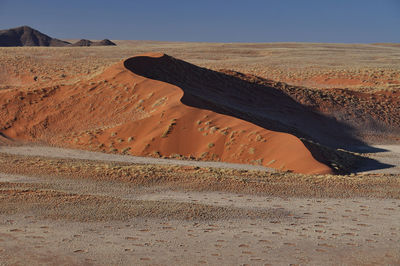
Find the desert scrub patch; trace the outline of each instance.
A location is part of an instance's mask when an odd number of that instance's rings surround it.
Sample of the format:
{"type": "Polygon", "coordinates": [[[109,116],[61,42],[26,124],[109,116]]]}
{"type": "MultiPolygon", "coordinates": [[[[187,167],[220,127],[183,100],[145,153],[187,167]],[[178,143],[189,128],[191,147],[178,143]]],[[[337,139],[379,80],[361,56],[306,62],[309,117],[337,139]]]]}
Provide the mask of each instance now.
{"type": "Polygon", "coordinates": [[[232,139],[236,136],[234,135],[237,134],[237,131],[232,131],[230,135],[229,136],[230,139],[232,139]]]}
{"type": "Polygon", "coordinates": [[[203,122],[201,120],[197,120],[196,123],[198,125],[199,125],[203,122]]]}
{"type": "Polygon", "coordinates": [[[262,158],[255,160],[251,161],[251,163],[258,165],[262,165],[263,161],[263,158],[262,158]]]}
{"type": "Polygon", "coordinates": [[[208,152],[204,152],[200,155],[200,159],[202,159],[206,157],[209,153],[208,152]]]}
{"type": "Polygon", "coordinates": [[[261,142],[266,142],[266,141],[261,135],[257,135],[256,137],[256,141],[261,142]]]}
{"type": "Polygon", "coordinates": [[[227,135],[229,132],[230,128],[228,127],[224,127],[226,128],[222,128],[220,132],[222,135],[227,135]]]}
{"type": "Polygon", "coordinates": [[[276,162],[276,160],[274,159],[270,161],[265,165],[268,166],[276,162]]]}
{"type": "Polygon", "coordinates": [[[229,146],[234,142],[231,140],[226,142],[225,141],[225,146],[229,146]]]}
{"type": "Polygon", "coordinates": [[[250,149],[249,147],[249,151],[248,149],[249,154],[254,154],[255,152],[255,148],[251,147],[250,149]]]}
{"type": "Polygon", "coordinates": [[[253,131],[248,134],[249,137],[258,133],[255,131],[253,131]]]}
{"type": "Polygon", "coordinates": [[[126,154],[130,149],[131,151],[131,147],[127,147],[123,149],[122,148],[121,153],[126,154]]]}
{"type": "Polygon", "coordinates": [[[148,142],[145,146],[143,151],[144,151],[150,148],[150,144],[148,142]]]}
{"type": "Polygon", "coordinates": [[[154,92],[152,92],[148,94],[147,99],[150,99],[154,94],[154,92]]]}
{"type": "Polygon", "coordinates": [[[214,126],[210,128],[210,133],[213,134],[218,130],[218,127],[214,126]]]}
{"type": "Polygon", "coordinates": [[[117,132],[112,132],[111,135],[113,137],[117,135],[117,132]]]}
{"type": "Polygon", "coordinates": [[[161,151],[154,151],[152,154],[152,156],[156,157],[161,158],[162,156],[160,152],[161,151]]]}
{"type": "Polygon", "coordinates": [[[130,142],[134,141],[134,137],[130,137],[126,140],[129,142],[130,142]]]}
{"type": "Polygon", "coordinates": [[[211,156],[211,160],[214,161],[220,161],[220,159],[218,155],[213,153],[211,156]]]}
{"type": "Polygon", "coordinates": [[[180,159],[178,158],[183,158],[184,156],[183,155],[174,153],[175,154],[170,154],[169,157],[171,158],[180,159]]]}
{"type": "Polygon", "coordinates": [[[213,143],[208,143],[208,148],[211,148],[215,146],[215,144],[213,143]]]}
{"type": "Polygon", "coordinates": [[[163,104],[167,101],[168,98],[167,97],[163,97],[159,99],[155,102],[154,103],[152,106],[152,108],[154,108],[163,104]]]}
{"type": "Polygon", "coordinates": [[[172,131],[175,125],[176,125],[176,121],[177,121],[176,119],[172,119],[170,122],[170,123],[167,128],[163,133],[161,137],[164,138],[166,138],[172,131]]]}

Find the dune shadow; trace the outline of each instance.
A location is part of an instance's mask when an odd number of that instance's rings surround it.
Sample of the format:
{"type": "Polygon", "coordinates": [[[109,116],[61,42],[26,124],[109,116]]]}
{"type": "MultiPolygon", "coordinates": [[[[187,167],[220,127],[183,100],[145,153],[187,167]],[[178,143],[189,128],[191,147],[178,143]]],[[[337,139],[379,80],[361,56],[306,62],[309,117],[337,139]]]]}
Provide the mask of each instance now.
{"type": "Polygon", "coordinates": [[[368,158],[365,158],[361,159],[357,166],[354,170],[353,172],[358,173],[376,170],[380,170],[390,168],[394,168],[395,166],[395,165],[384,163],[378,161],[374,159],[368,158]]]}
{"type": "MultiPolygon", "coordinates": [[[[279,89],[266,85],[251,82],[219,72],[200,67],[166,55],[158,57],[140,56],[127,59],[124,64],[127,69],[136,74],[147,78],[168,83],[178,87],[183,91],[182,103],[188,106],[203,109],[230,116],[250,122],[268,130],[284,132],[325,145],[334,149],[353,147],[369,147],[366,143],[355,137],[355,129],[348,125],[311,109],[298,102],[279,89]]],[[[318,156],[313,156],[318,160],[318,156]]]]}
{"type": "Polygon", "coordinates": [[[372,146],[366,145],[362,146],[357,146],[351,147],[351,150],[355,152],[364,154],[365,153],[378,153],[385,152],[389,151],[389,150],[372,146]]]}
{"type": "MultiPolygon", "coordinates": [[[[357,166],[359,166],[353,171],[356,172],[365,172],[374,170],[378,170],[397,167],[395,165],[381,162],[377,160],[371,158],[367,158],[363,157],[360,161],[357,166]]],[[[378,147],[370,146],[360,146],[356,147],[353,147],[353,151],[354,150],[358,153],[364,154],[371,153],[381,153],[390,152],[390,150],[378,147]]]]}

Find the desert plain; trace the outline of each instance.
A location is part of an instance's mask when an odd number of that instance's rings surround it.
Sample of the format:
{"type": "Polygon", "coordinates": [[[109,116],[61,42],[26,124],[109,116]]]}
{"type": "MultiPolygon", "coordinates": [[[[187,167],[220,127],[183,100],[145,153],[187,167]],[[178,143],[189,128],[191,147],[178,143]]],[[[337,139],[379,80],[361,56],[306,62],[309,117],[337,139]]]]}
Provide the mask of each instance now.
{"type": "Polygon", "coordinates": [[[141,41],[115,41],[116,47],[0,47],[0,265],[72,265],[199,265],[203,264],[242,265],[396,265],[400,263],[400,56],[400,46],[396,44],[255,43],[251,44],[191,43],[141,41]]]}

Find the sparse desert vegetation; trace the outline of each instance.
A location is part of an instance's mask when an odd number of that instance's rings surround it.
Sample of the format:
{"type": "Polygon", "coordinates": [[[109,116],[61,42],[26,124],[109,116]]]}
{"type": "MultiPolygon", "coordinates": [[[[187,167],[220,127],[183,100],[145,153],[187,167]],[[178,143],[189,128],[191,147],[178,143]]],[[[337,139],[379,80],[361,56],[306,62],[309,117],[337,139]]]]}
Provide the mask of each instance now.
{"type": "Polygon", "coordinates": [[[389,47],[379,44],[315,44],[293,43],[240,44],[178,43],[139,41],[116,41],[117,47],[92,47],[88,49],[81,49],[60,47],[54,48],[29,47],[17,48],[0,48],[1,58],[0,64],[3,69],[7,70],[7,76],[0,76],[1,85],[8,87],[17,85],[21,81],[15,82],[20,76],[25,77],[24,81],[32,84],[36,83],[61,82],[67,77],[66,72],[75,82],[79,78],[87,78],[101,71],[112,64],[136,54],[152,51],[158,47],[162,47],[164,52],[195,64],[216,70],[229,69],[295,85],[317,88],[346,88],[365,91],[396,90],[400,87],[400,79],[398,58],[400,51],[400,47],[395,46],[389,47]],[[41,64],[40,60],[46,58],[46,64],[41,64]],[[56,65],[63,61],[63,68],[56,65]]]}
{"type": "MultiPolygon", "coordinates": [[[[294,260],[286,248],[295,247],[299,249],[310,248],[316,253],[311,260],[323,263],[325,257],[335,257],[338,251],[342,256],[337,260],[344,261],[353,260],[352,253],[363,254],[362,261],[374,261],[382,256],[376,249],[385,246],[385,261],[390,264],[398,261],[397,245],[399,229],[395,222],[398,218],[400,187],[400,176],[391,174],[361,174],[346,176],[331,175],[314,176],[280,172],[251,171],[181,166],[145,165],[135,165],[123,163],[11,155],[0,152],[0,162],[2,166],[0,188],[0,200],[1,238],[7,241],[8,245],[0,244],[3,259],[7,262],[20,262],[25,255],[21,252],[33,245],[39,254],[50,249],[77,264],[91,258],[95,263],[115,262],[115,254],[119,255],[119,263],[143,262],[142,258],[155,262],[161,262],[159,257],[147,252],[149,246],[160,253],[163,249],[183,245],[188,246],[189,257],[213,262],[215,258],[213,251],[228,255],[228,250],[239,252],[246,251],[241,259],[246,261],[266,249],[268,257],[282,260],[281,253],[288,254],[286,259],[294,260]],[[18,243],[19,248],[13,253],[10,248],[18,243]],[[215,245],[224,245],[225,249],[220,248],[215,251],[215,245]],[[194,250],[200,251],[203,257],[193,254],[194,250]],[[175,236],[180,236],[178,241],[170,241],[175,236]],[[201,240],[201,246],[197,247],[195,241],[201,240]],[[350,224],[341,228],[336,224],[350,224]],[[44,240],[52,246],[43,245],[44,240]],[[340,249],[346,245],[346,252],[340,249]],[[102,246],[108,251],[102,252],[102,246]],[[299,231],[303,237],[298,237],[299,231]]],[[[58,262],[63,260],[47,255],[46,261],[58,262]]],[[[44,262],[43,257],[31,257],[31,261],[44,262]]],[[[172,260],[169,256],[162,258],[163,262],[172,260]]],[[[187,253],[180,258],[187,260],[187,253]]]]}

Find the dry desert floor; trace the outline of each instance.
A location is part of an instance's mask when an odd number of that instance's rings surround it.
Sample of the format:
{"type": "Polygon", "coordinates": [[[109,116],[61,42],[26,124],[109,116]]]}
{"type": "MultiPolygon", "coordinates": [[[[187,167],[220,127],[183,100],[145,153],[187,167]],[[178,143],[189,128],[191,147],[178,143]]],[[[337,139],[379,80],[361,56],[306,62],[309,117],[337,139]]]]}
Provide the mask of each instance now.
{"type": "Polygon", "coordinates": [[[2,265],[25,265],[28,260],[31,265],[79,264],[90,265],[140,264],[149,265],[199,265],[203,264],[244,265],[286,265],[290,264],[333,265],[341,264],[346,265],[395,265],[399,263],[400,233],[400,179],[398,174],[359,174],[348,176],[312,176],[286,173],[179,165],[135,164],[104,158],[100,161],[76,159],[80,151],[66,151],[68,155],[57,153],[51,148],[39,147],[37,154],[17,155],[21,146],[11,155],[13,148],[0,149],[0,161],[2,165],[0,176],[0,252],[2,265]]]}

